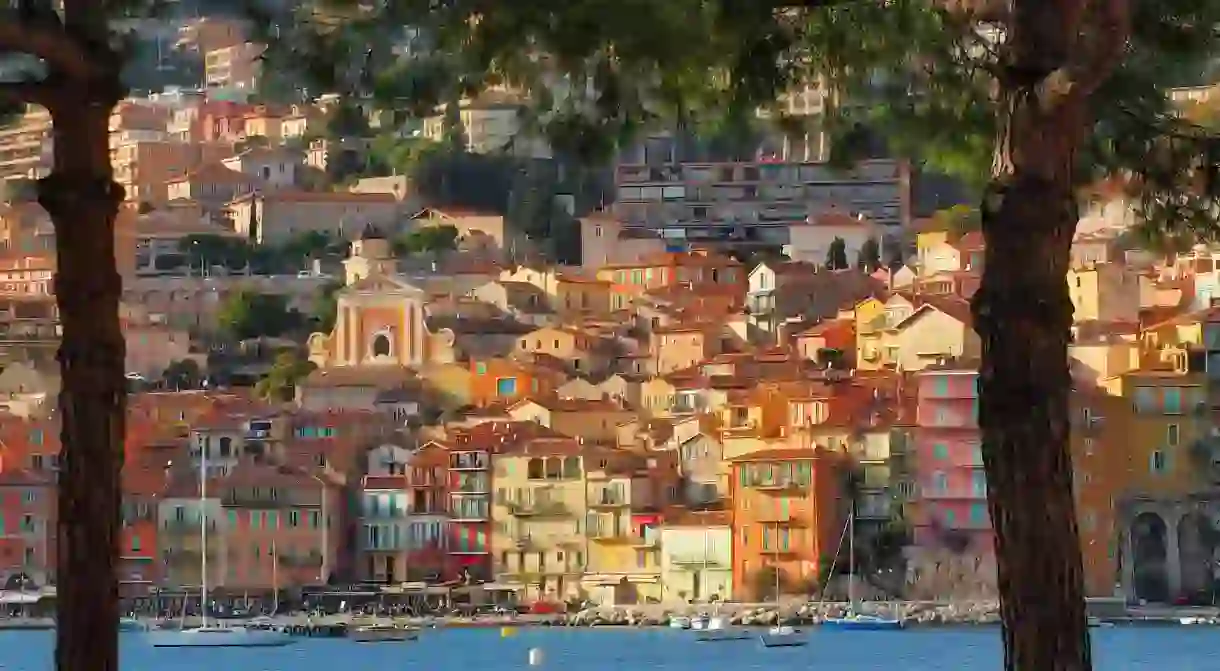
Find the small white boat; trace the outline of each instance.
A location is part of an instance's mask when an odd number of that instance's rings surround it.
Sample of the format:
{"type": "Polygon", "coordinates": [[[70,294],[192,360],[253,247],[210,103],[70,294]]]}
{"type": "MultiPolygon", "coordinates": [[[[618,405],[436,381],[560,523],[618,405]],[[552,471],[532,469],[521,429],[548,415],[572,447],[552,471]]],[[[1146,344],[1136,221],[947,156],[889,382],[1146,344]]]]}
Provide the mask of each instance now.
{"type": "Polygon", "coordinates": [[[826,618],[821,625],[828,628],[851,630],[895,630],[903,628],[904,622],[898,619],[860,613],[850,613],[840,618],[826,618]]]}
{"type": "Polygon", "coordinates": [[[1112,622],[1105,621],[1095,616],[1089,616],[1087,619],[1087,625],[1091,628],[1110,628],[1116,625],[1112,622]]]}
{"type": "Polygon", "coordinates": [[[765,647],[795,647],[808,645],[808,637],[799,630],[786,625],[769,628],[765,633],[760,635],[760,640],[765,647]]]}
{"type": "Polygon", "coordinates": [[[696,640],[702,642],[717,642],[735,640],[744,640],[752,638],[753,634],[745,628],[731,625],[727,617],[718,616],[710,618],[705,629],[696,633],[696,640]]]}
{"type": "Polygon", "coordinates": [[[692,624],[691,618],[683,616],[671,616],[669,620],[669,626],[670,628],[686,630],[691,629],[692,624]]]}
{"type": "Polygon", "coordinates": [[[401,627],[393,625],[369,625],[355,628],[347,635],[351,641],[363,643],[382,642],[397,642],[418,640],[419,636],[419,630],[411,627],[401,627]]]}
{"type": "Polygon", "coordinates": [[[293,640],[286,632],[267,629],[256,629],[239,626],[205,626],[191,629],[149,631],[146,635],[152,647],[174,648],[203,647],[278,647],[290,644],[293,640]]]}
{"type": "Polygon", "coordinates": [[[690,630],[701,631],[706,629],[709,621],[707,617],[703,615],[699,615],[690,619],[690,630]]]}
{"type": "Polygon", "coordinates": [[[118,630],[121,632],[136,632],[148,630],[148,627],[140,620],[128,617],[120,617],[119,621],[118,630]]]}

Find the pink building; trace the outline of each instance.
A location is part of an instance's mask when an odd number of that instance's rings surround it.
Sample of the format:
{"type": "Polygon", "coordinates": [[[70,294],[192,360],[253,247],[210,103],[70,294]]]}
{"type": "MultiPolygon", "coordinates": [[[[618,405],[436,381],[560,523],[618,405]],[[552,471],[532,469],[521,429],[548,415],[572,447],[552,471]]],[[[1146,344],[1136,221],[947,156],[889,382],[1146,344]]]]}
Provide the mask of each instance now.
{"type": "Polygon", "coordinates": [[[978,428],[978,377],[976,369],[952,366],[928,368],[916,374],[918,389],[917,427],[915,434],[915,464],[919,495],[915,519],[915,542],[922,547],[945,547],[956,552],[984,555],[992,552],[991,526],[986,500],[987,488],[981,455],[981,440],[978,428]]]}

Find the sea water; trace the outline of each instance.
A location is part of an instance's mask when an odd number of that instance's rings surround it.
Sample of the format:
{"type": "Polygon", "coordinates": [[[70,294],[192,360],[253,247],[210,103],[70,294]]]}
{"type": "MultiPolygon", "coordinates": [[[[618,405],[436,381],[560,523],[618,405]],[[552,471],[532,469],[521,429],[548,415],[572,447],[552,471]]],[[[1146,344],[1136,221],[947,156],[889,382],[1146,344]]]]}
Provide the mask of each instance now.
{"type": "MultiPolygon", "coordinates": [[[[137,632],[121,634],[122,671],[339,671],[348,670],[505,671],[529,668],[529,650],[538,647],[545,655],[540,668],[567,671],[747,671],[892,671],[989,671],[1001,669],[1001,648],[998,627],[965,629],[916,629],[892,632],[809,630],[810,644],[804,647],[764,649],[756,640],[710,643],[698,643],[691,632],[666,629],[564,628],[520,628],[512,637],[502,637],[499,628],[426,630],[416,642],[361,644],[340,639],[300,639],[292,646],[268,649],[159,649],[148,646],[137,632]]],[[[1093,630],[1095,668],[1101,671],[1215,671],[1220,668],[1220,628],[1198,627],[1118,627],[1093,630]]],[[[0,671],[47,671],[53,668],[54,632],[0,632],[0,671]]]]}

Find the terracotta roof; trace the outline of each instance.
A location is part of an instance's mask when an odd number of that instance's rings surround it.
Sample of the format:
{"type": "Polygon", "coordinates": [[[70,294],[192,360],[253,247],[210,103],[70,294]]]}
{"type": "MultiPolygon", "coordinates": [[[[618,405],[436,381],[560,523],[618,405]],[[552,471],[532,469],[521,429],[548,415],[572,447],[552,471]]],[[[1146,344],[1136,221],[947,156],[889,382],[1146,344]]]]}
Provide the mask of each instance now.
{"type": "Polygon", "coordinates": [[[545,398],[539,398],[527,397],[510,406],[510,410],[531,403],[538,405],[552,412],[629,412],[616,403],[602,399],[595,400],[583,399],[563,399],[555,397],[545,398]]]}
{"type": "Polygon", "coordinates": [[[399,202],[394,194],[386,193],[325,192],[291,191],[286,190],[263,193],[259,192],[253,192],[235,199],[230,203],[240,203],[258,198],[268,202],[339,202],[395,205],[399,202]]]}
{"type": "Polygon", "coordinates": [[[260,181],[251,176],[223,165],[220,161],[206,163],[180,177],[168,180],[167,184],[175,184],[189,182],[197,182],[209,184],[254,184],[260,181]]]}
{"type": "Polygon", "coordinates": [[[731,522],[731,513],[727,510],[692,510],[688,508],[676,507],[665,508],[662,513],[664,527],[671,527],[728,527],[731,522]]]}
{"type": "Polygon", "coordinates": [[[820,450],[808,448],[777,448],[775,449],[767,449],[741,455],[730,460],[734,463],[744,462],[808,460],[817,459],[823,454],[820,450]]]}

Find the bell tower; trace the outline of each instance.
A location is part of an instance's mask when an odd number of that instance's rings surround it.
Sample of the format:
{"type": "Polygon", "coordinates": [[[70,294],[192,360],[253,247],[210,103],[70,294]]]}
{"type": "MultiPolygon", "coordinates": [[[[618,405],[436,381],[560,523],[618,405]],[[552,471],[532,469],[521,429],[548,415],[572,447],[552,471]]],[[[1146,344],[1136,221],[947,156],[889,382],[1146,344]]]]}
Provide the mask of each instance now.
{"type": "Polygon", "coordinates": [[[381,275],[394,273],[396,269],[396,261],[392,253],[390,242],[377,226],[369,224],[357,239],[353,241],[350,256],[344,262],[346,284],[350,286],[361,279],[376,274],[381,275]]]}

